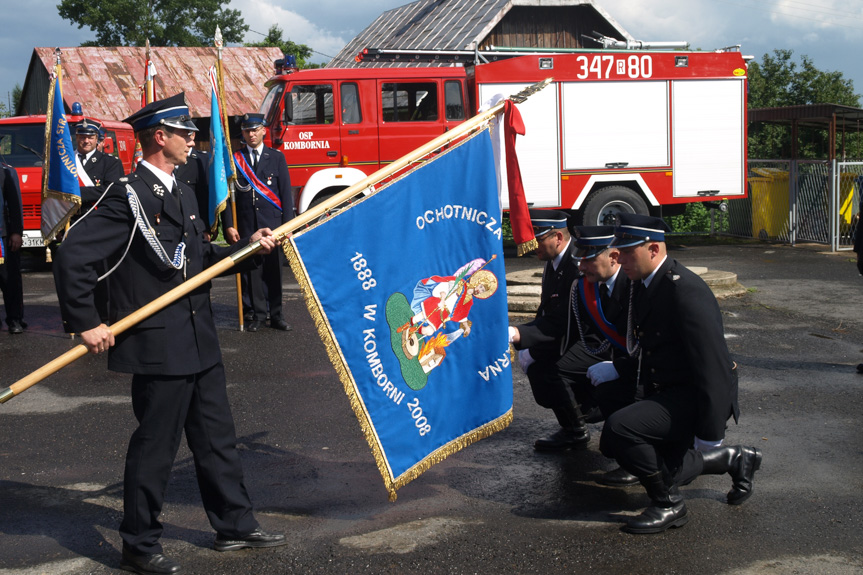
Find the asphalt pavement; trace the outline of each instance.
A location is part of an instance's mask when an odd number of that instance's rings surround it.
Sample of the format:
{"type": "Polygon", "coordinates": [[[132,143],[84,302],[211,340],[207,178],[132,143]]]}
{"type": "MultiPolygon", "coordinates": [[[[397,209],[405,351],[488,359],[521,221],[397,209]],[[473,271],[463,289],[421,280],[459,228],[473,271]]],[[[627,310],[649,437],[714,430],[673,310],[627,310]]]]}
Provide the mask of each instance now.
{"type": "MultiPolygon", "coordinates": [[[[731,424],[726,442],[758,446],[765,453],[751,499],[739,507],[724,504],[731,482],[727,476],[702,477],[682,490],[692,519],[685,527],[657,535],[628,535],[619,530],[626,516],[639,513],[648,502],[642,487],[608,488],[593,482],[600,472],[616,466],[597,451],[601,424],[594,425],[589,449],[559,455],[534,452],[532,441],[555,430],[553,415],[534,404],[525,375],[515,368],[514,422],[506,429],[459,452],[398,491],[398,501],[390,503],[375,463],[290,273],[286,273],[286,316],[294,331],[237,332],[232,277],[215,281],[213,297],[247,483],[263,528],[288,533],[289,544],[281,548],[220,553],[212,550],[213,532],[201,507],[190,453],[183,445],[176,461],[163,514],[165,552],[194,574],[375,573],[465,574],[469,573],[716,574],[863,574],[863,431],[863,377],[854,370],[863,359],[863,282],[849,253],[833,254],[818,246],[786,246],[761,243],[683,246],[678,239],[670,255],[687,265],[734,272],[747,293],[720,301],[729,348],[740,369],[740,425],[731,424]]],[[[87,356],[0,407],[0,575],[119,573],[123,456],[134,422],[129,400],[129,376],[107,372],[104,358],[87,356]]],[[[0,330],[0,387],[5,387],[77,344],[62,333],[50,270],[34,269],[25,274],[27,332],[14,336],[0,330]]],[[[508,270],[542,265],[533,258],[506,258],[508,270]]]]}

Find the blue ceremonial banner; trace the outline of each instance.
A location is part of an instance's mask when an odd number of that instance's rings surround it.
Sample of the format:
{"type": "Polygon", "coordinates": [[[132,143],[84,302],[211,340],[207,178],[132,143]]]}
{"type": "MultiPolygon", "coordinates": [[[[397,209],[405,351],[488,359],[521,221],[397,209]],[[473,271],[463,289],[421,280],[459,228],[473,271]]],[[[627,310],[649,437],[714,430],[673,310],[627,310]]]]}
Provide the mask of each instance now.
{"type": "Polygon", "coordinates": [[[224,136],[220,111],[215,73],[215,67],[210,67],[210,75],[212,87],[211,98],[210,144],[211,150],[208,168],[209,184],[209,198],[208,215],[212,224],[212,230],[216,231],[218,224],[218,216],[225,209],[228,196],[228,190],[226,166],[230,164],[231,156],[226,144],[224,136]]]}
{"type": "Polygon", "coordinates": [[[46,244],[53,239],[60,230],[64,228],[69,219],[78,209],[81,203],[79,182],[75,156],[75,148],[72,143],[69,126],[65,114],[59,76],[60,67],[56,66],[56,75],[52,80],[49,90],[49,101],[51,105],[46,122],[46,141],[45,160],[43,168],[43,188],[41,210],[41,231],[46,244]]]}
{"type": "Polygon", "coordinates": [[[507,303],[501,235],[501,214],[491,142],[486,129],[320,223],[294,235],[285,250],[317,325],[375,457],[392,500],[397,490],[439,461],[471,443],[506,427],[512,419],[512,376],[509,351],[507,303]]]}

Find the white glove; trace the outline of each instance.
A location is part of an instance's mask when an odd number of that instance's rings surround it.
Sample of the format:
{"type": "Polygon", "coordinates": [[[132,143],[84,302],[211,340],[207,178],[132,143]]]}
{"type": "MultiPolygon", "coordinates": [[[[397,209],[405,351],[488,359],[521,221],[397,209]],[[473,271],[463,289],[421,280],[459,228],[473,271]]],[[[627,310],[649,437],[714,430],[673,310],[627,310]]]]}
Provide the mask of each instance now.
{"type": "Polygon", "coordinates": [[[518,329],[512,326],[508,326],[508,343],[513,343],[514,336],[515,337],[518,333],[518,329]]]}
{"type": "Polygon", "coordinates": [[[721,447],[723,440],[713,441],[708,441],[695,437],[693,446],[696,451],[707,451],[721,447]]]}
{"type": "Polygon", "coordinates": [[[592,365],[587,371],[587,375],[590,379],[593,386],[597,386],[602,383],[615,380],[619,378],[619,374],[611,361],[605,361],[592,365]]]}
{"type": "Polygon", "coordinates": [[[518,355],[519,363],[523,372],[526,374],[529,367],[535,361],[532,357],[528,349],[519,350],[518,355]]]}

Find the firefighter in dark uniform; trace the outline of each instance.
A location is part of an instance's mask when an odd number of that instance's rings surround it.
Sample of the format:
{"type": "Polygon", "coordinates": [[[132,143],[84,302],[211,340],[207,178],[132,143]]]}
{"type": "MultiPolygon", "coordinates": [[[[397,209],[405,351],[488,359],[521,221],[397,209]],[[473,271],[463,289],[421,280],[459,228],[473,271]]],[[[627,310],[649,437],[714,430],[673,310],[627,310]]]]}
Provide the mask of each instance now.
{"type": "Polygon", "coordinates": [[[178,165],[175,170],[175,178],[180,182],[184,183],[193,190],[198,204],[199,211],[207,229],[205,235],[209,240],[211,229],[209,198],[209,184],[208,169],[209,155],[205,152],[192,148],[185,164],[178,165]]]}
{"type": "MultiPolygon", "coordinates": [[[[547,262],[543,273],[540,304],[535,319],[525,324],[510,327],[510,341],[519,352],[519,361],[529,380],[534,397],[538,404],[553,411],[561,428],[549,437],[536,440],[534,446],[536,450],[545,451],[565,450],[585,447],[591,439],[581,409],[562,373],[576,371],[584,374],[588,366],[601,360],[592,357],[582,348],[572,348],[572,353],[562,358],[561,345],[566,331],[570,288],[580,274],[574,256],[576,248],[568,229],[566,213],[554,210],[531,209],[529,213],[538,245],[536,252],[538,259],[547,262]],[[580,371],[575,364],[586,363],[580,371]]],[[[598,345],[601,341],[599,337],[591,334],[591,343],[598,345]]]]}
{"type": "MultiPolygon", "coordinates": [[[[104,141],[104,133],[101,123],[92,119],[84,118],[75,127],[78,172],[81,183],[80,191],[81,201],[80,211],[69,221],[72,225],[99,200],[109,185],[123,176],[123,166],[120,160],[99,150],[99,144],[104,141]]],[[[94,295],[100,315],[104,321],[108,318],[110,280],[106,278],[97,284],[94,295]]],[[[109,268],[107,262],[103,262],[98,269],[99,276],[105,275],[109,268]]]]}
{"type": "Polygon", "coordinates": [[[23,317],[23,285],[21,271],[21,248],[23,240],[23,214],[21,194],[17,172],[11,166],[3,165],[0,175],[0,242],[2,246],[0,252],[0,291],[2,291],[5,310],[5,319],[9,333],[15,335],[23,333],[26,327],[23,317]]]}
{"type": "Polygon", "coordinates": [[[79,177],[82,181],[81,190],[81,213],[85,213],[99,198],[108,186],[123,176],[123,169],[122,162],[113,156],[97,150],[102,132],[102,125],[96,120],[85,118],[76,125],[75,135],[79,168],[84,168],[82,173],[79,169],[79,177]]]}
{"type": "Polygon", "coordinates": [[[159,518],[170,473],[184,430],[194,459],[202,501],[210,523],[216,531],[215,550],[226,551],[248,547],[271,547],[285,544],[285,535],[265,533],[256,521],[244,480],[226,388],[225,374],[209,297],[209,284],[200,287],[116,337],[101,320],[91,300],[99,261],[123,258],[111,281],[111,320],[116,322],[219,260],[260,239],[263,251],[271,251],[276,244],[269,230],[261,230],[231,247],[221,247],[203,240],[205,228],[192,191],[172,178],[175,166],[184,162],[196,129],[190,120],[183,93],[148,105],[124,121],[132,124],[144,152],[136,171],[111,186],[100,205],[71,228],[58,251],[54,269],[65,330],[79,333],[90,353],[108,352],[108,367],[112,370],[132,374],[132,407],[139,425],[129,442],[124,479],[124,517],[119,530],[123,543],[122,568],[136,573],[176,573],[181,566],[163,554],[159,539],[163,529],[159,518]],[[131,235],[132,242],[124,256],[131,235]]]}
{"type": "Polygon", "coordinates": [[[632,307],[628,313],[627,346],[630,354],[596,366],[591,371],[591,378],[600,384],[620,377],[643,385],[644,398],[614,412],[605,422],[600,442],[601,453],[617,460],[621,467],[638,478],[652,502],[644,512],[628,521],[623,530],[632,533],[657,533],[688,522],[687,509],[677,487],[687,484],[700,474],[731,474],[732,488],[727,497],[728,504],[740,504],[751,495],[754,473],[760,466],[762,455],[759,449],[743,446],[721,447],[729,417],[738,418],[737,376],[725,342],[720,309],[709,287],[697,275],[666,255],[665,234],[669,229],[661,219],[637,214],[620,214],[613,245],[619,249],[622,270],[633,282],[632,307]]]}
{"type": "MultiPolygon", "coordinates": [[[[238,171],[237,189],[235,194],[237,222],[232,222],[230,209],[225,210],[225,239],[230,243],[256,229],[263,227],[276,228],[290,220],[294,216],[289,173],[285,158],[280,152],[263,144],[266,132],[263,114],[244,114],[241,126],[243,137],[246,144],[235,156],[241,156],[244,167],[238,171]]],[[[284,260],[283,252],[279,250],[264,258],[264,263],[261,268],[248,273],[245,292],[249,294],[248,308],[244,303],[244,317],[250,321],[246,329],[253,332],[258,330],[269,315],[269,327],[287,332],[292,327],[282,318],[282,271],[284,260]]]]}

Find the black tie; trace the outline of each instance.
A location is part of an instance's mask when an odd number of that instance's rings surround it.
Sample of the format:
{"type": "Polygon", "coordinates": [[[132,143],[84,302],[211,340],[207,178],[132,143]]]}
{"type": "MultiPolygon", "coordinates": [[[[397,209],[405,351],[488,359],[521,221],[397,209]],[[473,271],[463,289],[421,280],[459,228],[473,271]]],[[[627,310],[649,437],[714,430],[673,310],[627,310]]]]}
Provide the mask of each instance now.
{"type": "Polygon", "coordinates": [[[258,160],[258,151],[259,150],[256,149],[252,150],[252,166],[253,170],[255,170],[257,166],[258,160]]]}
{"type": "Polygon", "coordinates": [[[86,155],[84,154],[78,154],[80,161],[82,165],[86,162],[86,155]]]}
{"type": "Polygon", "coordinates": [[[600,283],[600,302],[603,310],[606,310],[608,305],[609,299],[609,292],[608,287],[606,283],[600,283]]]}

